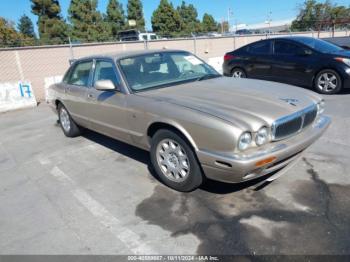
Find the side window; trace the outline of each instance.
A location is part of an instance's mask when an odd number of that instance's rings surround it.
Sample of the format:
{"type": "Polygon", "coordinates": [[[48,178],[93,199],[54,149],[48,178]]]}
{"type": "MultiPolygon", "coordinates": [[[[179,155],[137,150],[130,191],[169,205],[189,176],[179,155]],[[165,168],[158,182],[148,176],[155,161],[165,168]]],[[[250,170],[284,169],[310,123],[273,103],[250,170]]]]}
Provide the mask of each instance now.
{"type": "Polygon", "coordinates": [[[248,49],[248,52],[255,54],[270,54],[270,41],[262,41],[264,42],[259,42],[251,45],[248,49]]]}
{"type": "Polygon", "coordinates": [[[300,51],[301,53],[301,49],[299,46],[292,43],[287,42],[283,41],[275,41],[274,50],[275,54],[280,55],[297,55],[300,51]]]}
{"type": "Polygon", "coordinates": [[[88,86],[90,72],[92,65],[92,61],[88,61],[90,62],[82,62],[76,65],[74,69],[70,72],[68,77],[67,84],[75,85],[80,86],[88,86]]]}
{"type": "Polygon", "coordinates": [[[113,64],[112,62],[104,61],[96,61],[96,63],[94,75],[94,84],[95,86],[95,82],[101,80],[111,80],[114,84],[116,88],[119,84],[119,83],[118,79],[114,70],[113,64]]]}

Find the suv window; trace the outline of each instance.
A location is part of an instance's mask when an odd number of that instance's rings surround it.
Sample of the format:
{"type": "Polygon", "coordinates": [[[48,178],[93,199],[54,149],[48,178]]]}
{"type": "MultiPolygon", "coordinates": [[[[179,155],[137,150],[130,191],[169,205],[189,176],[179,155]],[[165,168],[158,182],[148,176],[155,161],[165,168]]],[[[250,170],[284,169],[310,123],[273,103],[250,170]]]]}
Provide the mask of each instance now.
{"type": "Polygon", "coordinates": [[[114,84],[116,88],[119,84],[119,81],[116,74],[114,70],[113,64],[112,62],[104,61],[96,61],[96,63],[94,75],[94,84],[95,86],[95,82],[101,80],[111,80],[114,84]]]}
{"type": "Polygon", "coordinates": [[[301,49],[298,45],[284,41],[275,41],[274,50],[275,54],[280,55],[297,55],[300,51],[301,53],[301,49]]]}
{"type": "Polygon", "coordinates": [[[260,42],[250,45],[248,48],[248,52],[255,54],[270,54],[270,41],[262,41],[264,42],[260,42]]]}
{"type": "Polygon", "coordinates": [[[89,62],[81,62],[74,67],[74,68],[69,75],[67,82],[67,83],[71,85],[84,86],[88,86],[90,72],[92,65],[92,61],[87,61],[89,62]]]}

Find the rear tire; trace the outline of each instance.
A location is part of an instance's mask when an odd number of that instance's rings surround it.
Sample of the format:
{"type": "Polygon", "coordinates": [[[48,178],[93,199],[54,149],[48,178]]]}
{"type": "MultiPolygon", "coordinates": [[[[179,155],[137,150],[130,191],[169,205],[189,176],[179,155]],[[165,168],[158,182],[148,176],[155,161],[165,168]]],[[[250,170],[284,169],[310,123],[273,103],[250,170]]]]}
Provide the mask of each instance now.
{"type": "Polygon", "coordinates": [[[315,77],[314,87],[316,91],[322,94],[335,94],[340,92],[342,88],[342,80],[339,74],[335,71],[331,69],[325,69],[327,70],[323,70],[317,74],[316,79],[315,77]]]}
{"type": "Polygon", "coordinates": [[[240,68],[234,68],[233,70],[232,68],[231,75],[234,78],[247,78],[246,74],[244,70],[240,68]]]}
{"type": "Polygon", "coordinates": [[[71,117],[67,109],[61,104],[59,104],[57,109],[59,118],[59,123],[66,137],[76,137],[80,135],[81,133],[81,131],[79,127],[74,121],[71,117]]]}
{"type": "Polygon", "coordinates": [[[205,178],[194,152],[190,146],[181,135],[166,129],[163,129],[156,132],[152,138],[150,155],[152,164],[160,180],[166,185],[175,190],[182,192],[190,192],[196,189],[204,182],[205,178]]]}

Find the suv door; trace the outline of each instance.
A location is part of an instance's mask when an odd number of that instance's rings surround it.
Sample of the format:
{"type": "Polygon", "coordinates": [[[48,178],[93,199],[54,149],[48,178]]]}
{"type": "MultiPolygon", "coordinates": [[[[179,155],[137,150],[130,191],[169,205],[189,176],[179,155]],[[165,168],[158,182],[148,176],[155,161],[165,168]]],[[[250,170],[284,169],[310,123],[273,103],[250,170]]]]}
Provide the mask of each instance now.
{"type": "Polygon", "coordinates": [[[291,84],[303,86],[308,85],[312,79],[313,75],[313,69],[317,62],[314,58],[311,50],[303,46],[288,40],[279,39],[274,41],[274,48],[273,46],[274,53],[273,74],[277,76],[277,81],[291,84]]]}
{"type": "Polygon", "coordinates": [[[92,88],[88,89],[87,99],[89,104],[89,115],[92,129],[109,136],[111,136],[123,141],[128,142],[130,141],[129,128],[127,119],[128,109],[127,111],[126,95],[124,91],[121,87],[121,82],[114,63],[113,60],[107,59],[97,59],[94,63],[94,70],[92,82],[92,88]],[[113,83],[116,89],[111,91],[100,91],[95,88],[95,83],[100,80],[111,80],[113,83]]]}
{"type": "Polygon", "coordinates": [[[91,79],[91,75],[93,62],[92,60],[86,60],[75,63],[68,73],[64,80],[65,90],[65,97],[64,104],[75,121],[79,124],[88,128],[89,124],[88,107],[86,98],[89,85],[91,79]]]}
{"type": "Polygon", "coordinates": [[[272,45],[270,39],[265,41],[261,41],[252,44],[248,46],[246,50],[249,55],[247,56],[248,58],[246,62],[246,66],[245,68],[247,72],[248,77],[252,78],[265,79],[269,80],[273,77],[272,72],[272,65],[271,67],[273,57],[272,54],[272,45]]]}

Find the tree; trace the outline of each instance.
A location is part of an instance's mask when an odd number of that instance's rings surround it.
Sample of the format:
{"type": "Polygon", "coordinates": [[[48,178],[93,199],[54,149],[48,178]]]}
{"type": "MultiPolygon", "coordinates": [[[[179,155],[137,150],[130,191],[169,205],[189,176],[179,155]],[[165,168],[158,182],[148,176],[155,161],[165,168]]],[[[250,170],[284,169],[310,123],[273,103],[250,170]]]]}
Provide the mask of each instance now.
{"type": "Polygon", "coordinates": [[[334,29],[337,19],[350,18],[350,9],[343,6],[339,6],[333,5],[331,1],[328,0],[323,3],[319,3],[315,0],[306,0],[300,8],[299,14],[296,19],[292,23],[291,29],[294,31],[323,30],[329,28],[331,25],[334,29]]]}
{"type": "Polygon", "coordinates": [[[71,0],[68,12],[69,16],[69,20],[72,26],[71,31],[71,36],[72,40],[77,41],[88,41],[86,42],[103,41],[108,40],[109,36],[111,35],[110,30],[108,23],[103,20],[101,13],[97,11],[97,0],[71,0]]]}
{"type": "Polygon", "coordinates": [[[4,18],[0,17],[0,47],[19,46],[20,44],[21,38],[17,31],[15,29],[12,23],[7,20],[4,18]]]}
{"type": "Polygon", "coordinates": [[[119,0],[109,0],[108,6],[107,7],[107,11],[106,20],[110,28],[111,32],[111,33],[114,38],[117,37],[119,31],[124,29],[125,27],[125,17],[123,8],[122,4],[117,1],[119,0]]]}
{"type": "Polygon", "coordinates": [[[167,1],[169,0],[161,0],[159,5],[157,9],[154,11],[151,19],[153,31],[160,34],[164,36],[174,36],[178,34],[181,30],[182,24],[181,18],[179,14],[172,4],[167,1]]]}
{"type": "Polygon", "coordinates": [[[213,32],[218,30],[218,25],[213,16],[206,13],[205,13],[203,17],[202,24],[202,28],[203,32],[207,33],[208,32],[213,32]]]}
{"type": "Polygon", "coordinates": [[[20,19],[19,21],[18,28],[19,32],[24,35],[30,38],[31,38],[35,39],[36,37],[35,35],[33,22],[31,20],[27,15],[23,15],[20,19]]]}
{"type": "Polygon", "coordinates": [[[198,19],[198,13],[196,9],[192,4],[186,5],[185,1],[182,1],[181,5],[177,8],[177,10],[182,20],[182,26],[183,24],[182,32],[186,34],[197,33],[201,31],[201,25],[199,20],[198,19]]]}
{"type": "Polygon", "coordinates": [[[142,4],[140,0],[128,0],[127,9],[127,15],[128,21],[133,20],[136,22],[136,26],[132,28],[134,28],[138,30],[143,31],[145,30],[145,21],[143,12],[143,8],[142,4]]]}
{"type": "Polygon", "coordinates": [[[38,16],[38,23],[39,35],[41,42],[46,43],[58,44],[67,42],[68,35],[67,30],[68,32],[68,27],[61,15],[61,9],[58,0],[31,0],[32,4],[32,13],[38,16]]]}

